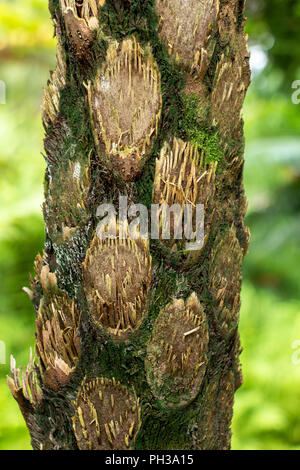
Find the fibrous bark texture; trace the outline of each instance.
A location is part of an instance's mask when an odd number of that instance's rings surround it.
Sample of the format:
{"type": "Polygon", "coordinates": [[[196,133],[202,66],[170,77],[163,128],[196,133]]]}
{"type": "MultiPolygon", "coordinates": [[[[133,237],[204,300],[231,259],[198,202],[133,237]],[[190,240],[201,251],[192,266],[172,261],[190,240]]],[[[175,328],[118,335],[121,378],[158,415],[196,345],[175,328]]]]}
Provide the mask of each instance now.
{"type": "MultiPolygon", "coordinates": [[[[249,57],[244,30],[244,0],[50,0],[50,9],[57,39],[57,66],[46,87],[42,108],[45,131],[45,157],[47,162],[44,211],[46,240],[44,254],[37,256],[29,294],[36,311],[36,364],[32,353],[27,369],[21,373],[12,359],[12,377],[7,381],[28,425],[34,449],[230,449],[230,431],[234,394],[242,382],[238,328],[241,284],[241,265],[249,243],[249,233],[244,224],[246,204],[242,181],[244,142],[241,109],[250,80],[249,57]],[[197,204],[204,205],[204,240],[197,250],[187,252],[184,241],[174,236],[175,218],[171,224],[171,239],[156,237],[121,237],[124,226],[118,211],[120,196],[126,197],[129,204],[145,205],[150,214],[150,204],[176,205],[182,210],[189,203],[195,216],[197,204]],[[97,208],[102,204],[113,204],[116,209],[116,234],[114,239],[100,239],[98,229],[97,208]]],[[[156,221],[161,229],[161,214],[156,221]]]]}

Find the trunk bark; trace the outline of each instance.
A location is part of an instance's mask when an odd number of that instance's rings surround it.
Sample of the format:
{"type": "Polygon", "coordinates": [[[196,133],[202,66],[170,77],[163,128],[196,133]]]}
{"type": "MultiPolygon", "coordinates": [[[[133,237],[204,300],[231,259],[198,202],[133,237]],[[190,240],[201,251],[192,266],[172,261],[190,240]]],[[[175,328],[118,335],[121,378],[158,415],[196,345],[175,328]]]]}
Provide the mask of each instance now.
{"type": "MultiPolygon", "coordinates": [[[[35,262],[36,277],[31,280],[31,290],[27,289],[36,310],[36,345],[37,367],[33,355],[21,376],[12,359],[12,376],[7,382],[20,407],[31,434],[33,448],[41,449],[230,449],[230,429],[235,391],[242,383],[238,329],[242,260],[249,244],[249,233],[244,224],[246,205],[242,179],[244,143],[241,109],[250,79],[249,58],[244,31],[244,0],[49,0],[57,41],[57,66],[48,83],[43,102],[43,120],[46,132],[45,149],[47,165],[44,209],[46,242],[43,256],[38,255],[35,262]],[[141,224],[137,238],[133,236],[134,217],[153,204],[175,205],[195,217],[202,203],[205,215],[203,244],[187,250],[186,239],[176,239],[176,216],[170,219],[171,240],[159,233],[154,239],[143,239],[141,224]],[[125,224],[122,195],[129,205],[138,204],[129,214],[130,228],[125,224]],[[103,239],[101,230],[106,224],[117,236],[112,239],[103,239]],[[111,206],[98,206],[113,203],[118,216],[105,217],[111,206]]],[[[154,228],[163,226],[163,214],[158,214],[154,228]]]]}

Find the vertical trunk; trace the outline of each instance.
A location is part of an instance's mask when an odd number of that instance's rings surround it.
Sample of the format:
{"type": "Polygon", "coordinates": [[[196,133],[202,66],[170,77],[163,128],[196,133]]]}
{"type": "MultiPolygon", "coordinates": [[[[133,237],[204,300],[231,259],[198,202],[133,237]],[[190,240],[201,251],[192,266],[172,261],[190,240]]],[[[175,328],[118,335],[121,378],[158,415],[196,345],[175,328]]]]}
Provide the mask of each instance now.
{"type": "MultiPolygon", "coordinates": [[[[49,0],[57,39],[57,69],[51,76],[44,96],[43,119],[46,132],[45,147],[47,164],[44,212],[46,231],[45,251],[35,262],[36,276],[31,282],[31,295],[37,314],[36,352],[38,367],[32,356],[21,382],[14,361],[9,385],[30,430],[33,448],[41,449],[229,449],[234,392],[242,383],[239,359],[240,349],[238,331],[242,259],[248,248],[249,234],[243,223],[246,205],[242,182],[244,141],[241,109],[250,78],[244,23],[244,0],[49,0]],[[177,204],[181,210],[187,204],[195,217],[197,205],[203,204],[205,215],[203,246],[193,251],[186,251],[186,240],[164,239],[161,233],[157,239],[134,238],[131,232],[125,241],[121,235],[129,231],[117,210],[116,239],[100,239],[99,215],[105,218],[105,210],[97,209],[101,203],[111,203],[119,210],[119,196],[126,196],[129,204],[177,204]]],[[[175,233],[175,217],[171,224],[171,235],[175,233]]]]}

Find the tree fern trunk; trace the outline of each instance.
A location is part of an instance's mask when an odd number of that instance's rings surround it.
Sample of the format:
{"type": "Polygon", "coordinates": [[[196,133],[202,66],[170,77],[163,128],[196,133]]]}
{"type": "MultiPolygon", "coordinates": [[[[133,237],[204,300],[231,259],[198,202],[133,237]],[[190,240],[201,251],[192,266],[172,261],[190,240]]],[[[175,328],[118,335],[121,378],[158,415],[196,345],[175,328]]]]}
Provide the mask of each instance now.
{"type": "Polygon", "coordinates": [[[244,23],[244,0],[77,0],[49,0],[57,41],[57,69],[51,75],[43,101],[43,119],[46,132],[45,147],[47,164],[44,212],[46,231],[45,251],[35,262],[36,276],[29,291],[37,313],[36,352],[38,367],[32,357],[21,381],[13,359],[9,385],[29,428],[34,449],[229,449],[234,393],[242,382],[239,360],[240,348],[238,331],[242,259],[248,248],[249,234],[244,225],[246,203],[242,184],[244,143],[241,109],[250,78],[244,23]],[[97,234],[97,209],[100,204],[113,203],[118,210],[119,196],[128,197],[128,204],[176,204],[205,205],[205,234],[203,248],[187,252],[183,240],[121,238],[122,222],[117,220],[117,238],[103,241],[97,234]]]}

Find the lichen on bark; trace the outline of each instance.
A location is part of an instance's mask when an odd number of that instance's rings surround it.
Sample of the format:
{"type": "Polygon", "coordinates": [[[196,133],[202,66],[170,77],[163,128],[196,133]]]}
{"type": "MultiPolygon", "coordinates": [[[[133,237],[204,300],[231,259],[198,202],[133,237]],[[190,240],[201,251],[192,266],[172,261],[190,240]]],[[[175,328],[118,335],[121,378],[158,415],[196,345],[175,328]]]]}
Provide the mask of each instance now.
{"type": "Polygon", "coordinates": [[[246,204],[242,180],[244,143],[241,110],[245,94],[250,81],[249,58],[244,30],[243,0],[213,0],[197,2],[193,0],[50,0],[50,9],[58,42],[57,68],[49,80],[42,108],[45,131],[45,156],[47,164],[44,211],[46,234],[44,254],[35,260],[36,277],[31,280],[31,296],[37,315],[37,352],[39,367],[31,359],[21,385],[14,361],[9,386],[20,407],[29,429],[34,449],[230,449],[230,428],[235,390],[242,384],[238,329],[241,280],[241,264],[249,243],[249,233],[244,223],[246,204]],[[205,244],[193,257],[186,253],[180,240],[122,240],[118,235],[113,241],[100,241],[97,236],[97,207],[102,203],[113,203],[117,208],[120,195],[127,196],[129,203],[143,203],[149,208],[151,203],[205,204],[205,244]]]}

